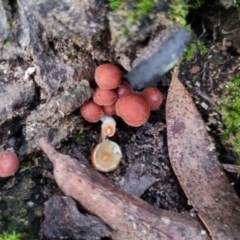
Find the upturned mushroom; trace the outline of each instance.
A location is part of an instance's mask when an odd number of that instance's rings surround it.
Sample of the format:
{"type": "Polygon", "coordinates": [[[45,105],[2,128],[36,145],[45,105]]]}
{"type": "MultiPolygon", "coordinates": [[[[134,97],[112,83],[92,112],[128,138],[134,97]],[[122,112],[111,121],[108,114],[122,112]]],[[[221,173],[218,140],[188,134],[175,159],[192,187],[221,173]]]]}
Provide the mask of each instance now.
{"type": "Polygon", "coordinates": [[[19,168],[19,160],[16,154],[10,151],[3,151],[1,152],[0,153],[0,177],[4,178],[7,177],[14,175],[18,170],[19,168]]]}
{"type": "Polygon", "coordinates": [[[96,68],[95,73],[95,80],[97,84],[100,88],[108,90],[110,89],[114,89],[118,87],[122,79],[122,73],[120,69],[115,65],[110,63],[107,63],[100,65],[96,68]]]}
{"type": "Polygon", "coordinates": [[[105,140],[105,141],[98,143],[93,150],[91,156],[91,160],[93,167],[99,171],[104,172],[110,172],[116,169],[119,165],[121,161],[122,155],[122,153],[120,147],[117,143],[114,142],[109,140],[105,140]]]}
{"type": "Polygon", "coordinates": [[[123,96],[117,100],[116,105],[116,114],[120,117],[129,125],[134,127],[138,127],[146,123],[150,115],[150,108],[147,102],[142,95],[135,93],[131,93],[131,94],[123,96]]]}

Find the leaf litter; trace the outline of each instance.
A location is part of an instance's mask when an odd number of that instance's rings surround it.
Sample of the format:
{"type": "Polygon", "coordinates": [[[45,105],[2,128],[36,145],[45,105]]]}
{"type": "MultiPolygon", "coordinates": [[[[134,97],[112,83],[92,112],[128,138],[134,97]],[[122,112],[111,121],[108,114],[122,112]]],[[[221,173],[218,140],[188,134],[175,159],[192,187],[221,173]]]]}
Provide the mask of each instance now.
{"type": "Polygon", "coordinates": [[[240,233],[240,200],[237,195],[226,176],[220,163],[219,164],[217,153],[213,142],[207,132],[205,124],[190,95],[178,78],[178,68],[174,68],[172,79],[169,90],[166,105],[166,115],[167,129],[168,147],[169,155],[172,167],[189,201],[197,212],[200,218],[208,230],[213,239],[222,239],[235,240],[239,239],[240,233]]]}

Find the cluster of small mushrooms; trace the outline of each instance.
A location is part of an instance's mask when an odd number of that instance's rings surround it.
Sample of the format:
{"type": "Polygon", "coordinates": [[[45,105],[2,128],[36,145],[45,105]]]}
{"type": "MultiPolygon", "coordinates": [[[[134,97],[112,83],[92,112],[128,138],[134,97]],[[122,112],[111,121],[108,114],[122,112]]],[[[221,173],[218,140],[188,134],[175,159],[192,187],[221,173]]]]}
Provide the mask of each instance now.
{"type": "Polygon", "coordinates": [[[95,71],[95,79],[97,86],[94,92],[92,99],[82,105],[79,112],[86,121],[94,123],[102,120],[101,131],[101,137],[102,141],[96,145],[91,154],[91,161],[93,166],[98,170],[104,172],[109,172],[115,170],[120,163],[122,156],[121,149],[118,144],[108,139],[108,137],[112,137],[115,133],[116,129],[116,122],[113,117],[115,115],[119,116],[126,124],[135,127],[139,127],[146,123],[150,115],[150,110],[155,110],[159,108],[163,100],[162,93],[157,88],[151,87],[145,88],[141,93],[133,91],[132,87],[125,81],[123,81],[123,75],[119,67],[110,63],[106,63],[97,67],[95,71]]]}

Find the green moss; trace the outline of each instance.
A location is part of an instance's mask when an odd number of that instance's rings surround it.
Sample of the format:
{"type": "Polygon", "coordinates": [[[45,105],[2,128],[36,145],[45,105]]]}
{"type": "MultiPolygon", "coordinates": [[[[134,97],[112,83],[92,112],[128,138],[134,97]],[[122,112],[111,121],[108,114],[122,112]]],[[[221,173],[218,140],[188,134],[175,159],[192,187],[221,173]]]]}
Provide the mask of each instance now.
{"type": "Polygon", "coordinates": [[[25,235],[23,234],[17,233],[14,231],[8,232],[10,231],[8,231],[4,232],[4,233],[0,235],[0,240],[20,240],[24,239],[25,235]]]}
{"type": "MultiPolygon", "coordinates": [[[[128,15],[132,14],[131,18],[134,15],[135,20],[138,20],[145,15],[149,14],[151,13],[154,6],[157,2],[157,0],[136,0],[131,2],[133,7],[132,11],[128,11],[127,14],[128,15]]],[[[120,0],[109,0],[109,5],[110,9],[114,11],[119,10],[124,10],[124,3],[120,0]]]]}
{"type": "Polygon", "coordinates": [[[193,9],[197,9],[201,7],[204,3],[206,1],[202,0],[192,0],[194,1],[190,1],[189,4],[189,8],[193,9]]]}
{"type": "Polygon", "coordinates": [[[132,31],[129,30],[132,26],[140,24],[140,21],[143,17],[148,15],[152,13],[155,5],[157,2],[157,0],[137,0],[131,1],[129,4],[127,1],[115,0],[109,0],[109,8],[113,11],[118,11],[118,10],[122,12],[121,14],[123,18],[124,24],[122,27],[125,30],[122,30],[123,35],[131,36],[128,34],[132,31]]]}
{"type": "MultiPolygon", "coordinates": [[[[226,128],[224,134],[223,133],[222,138],[224,141],[228,141],[231,145],[232,143],[233,148],[239,155],[240,157],[240,93],[240,73],[237,73],[232,80],[230,84],[226,87],[222,102],[220,103],[219,107],[222,114],[223,123],[224,123],[226,128]]],[[[239,158],[238,164],[240,164],[240,160],[239,158]]]]}
{"type": "Polygon", "coordinates": [[[109,6],[112,11],[116,11],[116,10],[120,9],[121,5],[121,0],[109,0],[109,6]]]}
{"type": "Polygon", "coordinates": [[[205,43],[201,41],[195,36],[193,36],[188,46],[183,58],[187,61],[191,61],[194,57],[196,53],[204,54],[207,53],[208,50],[205,44],[203,44],[205,43]]]}
{"type": "Polygon", "coordinates": [[[6,47],[10,47],[11,45],[11,41],[7,39],[4,43],[4,44],[6,47]]]}
{"type": "Polygon", "coordinates": [[[175,21],[181,25],[185,26],[186,24],[186,18],[189,11],[189,4],[187,4],[185,0],[170,0],[168,6],[169,7],[168,14],[169,18],[175,21]]]}
{"type": "Polygon", "coordinates": [[[75,143],[79,143],[80,142],[85,138],[84,134],[80,132],[81,133],[77,133],[73,135],[72,139],[75,143]]]}

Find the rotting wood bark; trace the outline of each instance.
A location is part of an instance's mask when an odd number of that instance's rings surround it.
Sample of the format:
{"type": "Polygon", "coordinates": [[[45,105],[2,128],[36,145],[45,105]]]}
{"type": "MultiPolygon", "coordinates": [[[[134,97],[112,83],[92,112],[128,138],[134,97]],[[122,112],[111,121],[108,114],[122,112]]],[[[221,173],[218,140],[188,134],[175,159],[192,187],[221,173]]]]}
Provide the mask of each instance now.
{"type": "Polygon", "coordinates": [[[111,237],[116,240],[129,239],[135,240],[142,239],[156,240],[163,239],[173,239],[196,240],[209,239],[206,233],[199,222],[195,219],[168,211],[157,209],[145,202],[128,194],[123,190],[117,187],[101,174],[95,170],[82,164],[78,161],[58,152],[49,144],[47,140],[42,138],[39,142],[40,146],[54,165],[54,173],[55,179],[62,191],[68,196],[70,196],[76,200],[89,212],[99,217],[116,232],[111,237]]]}

